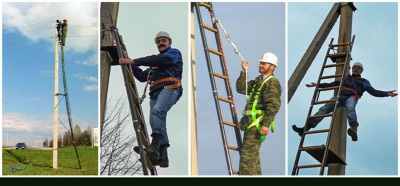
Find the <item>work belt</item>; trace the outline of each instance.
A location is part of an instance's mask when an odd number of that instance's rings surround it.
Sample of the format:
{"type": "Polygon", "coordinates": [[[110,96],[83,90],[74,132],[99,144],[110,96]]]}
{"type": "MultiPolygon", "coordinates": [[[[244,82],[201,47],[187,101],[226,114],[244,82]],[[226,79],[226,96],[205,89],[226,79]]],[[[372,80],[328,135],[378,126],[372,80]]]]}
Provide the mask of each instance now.
{"type": "Polygon", "coordinates": [[[352,88],[347,87],[343,87],[344,90],[351,91],[355,94],[351,96],[354,97],[357,99],[360,99],[360,97],[358,93],[352,88]]]}
{"type": "Polygon", "coordinates": [[[181,85],[181,80],[177,78],[173,77],[166,77],[168,78],[163,78],[152,82],[151,85],[152,86],[163,83],[168,82],[175,82],[175,84],[170,84],[165,86],[164,88],[172,89],[177,88],[181,85]]]}

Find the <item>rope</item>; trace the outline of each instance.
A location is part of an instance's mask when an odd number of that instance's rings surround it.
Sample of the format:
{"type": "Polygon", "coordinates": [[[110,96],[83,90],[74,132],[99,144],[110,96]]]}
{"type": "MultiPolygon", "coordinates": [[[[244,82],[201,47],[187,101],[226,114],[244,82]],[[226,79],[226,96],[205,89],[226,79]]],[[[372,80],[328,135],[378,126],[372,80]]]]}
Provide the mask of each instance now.
{"type": "Polygon", "coordinates": [[[146,92],[147,88],[150,83],[150,78],[152,71],[152,70],[148,73],[147,77],[147,81],[142,95],[139,101],[139,102],[141,105],[144,100],[146,96],[146,92]]]}
{"type": "MultiPolygon", "coordinates": [[[[240,53],[237,48],[230,36],[225,29],[221,23],[222,22],[218,19],[213,15],[212,14],[212,19],[214,23],[216,23],[220,26],[224,33],[226,38],[233,48],[235,53],[240,57],[242,61],[246,61],[245,60],[240,53]]],[[[247,101],[248,87],[247,83],[248,79],[247,75],[248,77],[247,66],[245,69],[245,83],[246,81],[245,89],[245,93],[246,99],[247,101]]]]}

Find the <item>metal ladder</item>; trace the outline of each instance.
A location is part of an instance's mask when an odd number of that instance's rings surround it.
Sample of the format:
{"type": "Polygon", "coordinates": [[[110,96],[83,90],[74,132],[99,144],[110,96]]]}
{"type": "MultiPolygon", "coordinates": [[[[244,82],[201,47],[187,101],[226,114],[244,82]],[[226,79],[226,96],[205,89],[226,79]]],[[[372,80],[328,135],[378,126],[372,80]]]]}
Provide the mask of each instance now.
{"type": "MultiPolygon", "coordinates": [[[[124,83],[126,88],[131,114],[132,119],[138,145],[134,150],[139,152],[140,157],[140,161],[142,165],[142,170],[144,175],[149,175],[149,171],[151,175],[157,175],[157,169],[153,166],[151,161],[144,151],[144,148],[150,145],[149,141],[149,136],[147,131],[142,109],[140,102],[140,97],[137,90],[131,67],[130,65],[120,65],[121,67],[124,79],[124,83]]],[[[111,13],[109,15],[112,24],[111,28],[114,38],[115,46],[102,46],[100,50],[107,51],[112,59],[111,65],[119,65],[119,58],[123,57],[129,59],[126,48],[123,42],[122,38],[117,29],[114,25],[111,13]]]]}
{"type": "Polygon", "coordinates": [[[203,24],[200,8],[203,7],[207,9],[210,14],[211,20],[215,19],[214,14],[213,6],[211,2],[196,2],[192,5],[194,5],[202,38],[203,45],[209,73],[214,98],[215,102],[223,144],[229,175],[239,174],[239,171],[232,168],[231,158],[230,155],[230,151],[234,151],[239,152],[242,146],[242,140],[240,130],[237,125],[238,121],[236,109],[232,92],[232,90],[229,76],[226,63],[221,40],[217,24],[213,21],[212,26],[203,24]],[[225,126],[232,127],[235,133],[236,137],[237,146],[231,145],[228,144],[227,136],[225,130],[225,126]],[[220,102],[226,102],[230,107],[231,121],[228,121],[223,118],[221,110],[220,102]],[[219,78],[224,81],[227,98],[221,97],[218,93],[215,78],[219,78]],[[206,35],[206,31],[213,33],[216,41],[217,49],[209,48],[207,41],[206,35]],[[211,55],[216,55],[220,59],[218,60],[221,65],[221,72],[219,73],[214,71],[212,65],[211,55]]]}
{"type": "Polygon", "coordinates": [[[292,172],[292,175],[298,175],[300,170],[306,168],[320,168],[319,174],[323,176],[325,167],[329,165],[327,164],[340,163],[346,166],[346,163],[330,149],[331,134],[335,118],[339,100],[340,95],[342,88],[343,80],[346,76],[347,68],[350,64],[352,47],[354,42],[355,36],[353,36],[352,41],[347,43],[332,44],[333,38],[331,40],[322,66],[318,80],[311,103],[310,107],[304,128],[307,129],[309,119],[316,118],[320,118],[331,117],[330,125],[328,129],[314,130],[305,130],[301,138],[295,161],[292,172]],[[325,145],[313,146],[304,146],[303,147],[306,135],[315,134],[319,133],[327,133],[327,136],[325,145]],[[313,106],[333,102],[335,103],[333,112],[329,114],[316,115],[312,116],[312,112],[313,106]],[[319,164],[299,165],[299,161],[301,153],[305,151],[319,162],[319,164]],[[340,85],[338,86],[323,88],[318,88],[318,87],[322,79],[330,79],[333,78],[340,78],[340,85]],[[342,74],[328,75],[324,75],[324,70],[328,68],[337,67],[342,65],[343,69],[342,74]],[[326,100],[319,100],[320,93],[326,91],[331,91],[335,91],[334,95],[336,96],[336,99],[326,100]],[[343,52],[335,52],[335,49],[342,49],[343,52]],[[327,64],[328,58],[334,63],[327,64]]]}

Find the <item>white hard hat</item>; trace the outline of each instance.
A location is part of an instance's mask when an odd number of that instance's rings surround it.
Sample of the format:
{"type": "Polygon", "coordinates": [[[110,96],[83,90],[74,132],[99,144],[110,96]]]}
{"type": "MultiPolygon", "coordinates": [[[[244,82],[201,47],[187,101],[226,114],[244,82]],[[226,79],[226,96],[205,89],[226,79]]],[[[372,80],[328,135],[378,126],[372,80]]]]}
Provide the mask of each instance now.
{"type": "Polygon", "coordinates": [[[276,66],[278,66],[278,59],[276,55],[270,52],[266,52],[268,53],[263,54],[260,59],[259,61],[262,62],[266,62],[272,64],[276,66]]]}
{"type": "Polygon", "coordinates": [[[353,68],[355,66],[360,66],[363,70],[363,66],[362,63],[358,62],[357,62],[353,64],[353,68]]]}
{"type": "Polygon", "coordinates": [[[170,36],[167,32],[163,31],[161,31],[156,35],[155,40],[158,38],[163,37],[165,37],[171,40],[172,40],[170,36]]]}

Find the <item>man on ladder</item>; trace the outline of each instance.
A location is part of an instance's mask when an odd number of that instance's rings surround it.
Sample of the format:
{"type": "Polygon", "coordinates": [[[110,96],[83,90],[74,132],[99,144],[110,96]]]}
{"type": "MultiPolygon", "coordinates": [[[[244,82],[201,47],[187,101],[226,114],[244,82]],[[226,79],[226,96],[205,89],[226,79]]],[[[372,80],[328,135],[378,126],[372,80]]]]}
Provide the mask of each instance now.
{"type": "Polygon", "coordinates": [[[264,141],[265,137],[268,133],[270,127],[272,132],[274,132],[274,119],[281,106],[281,95],[282,89],[278,79],[272,74],[278,65],[278,58],[273,53],[267,52],[260,58],[259,71],[262,74],[252,81],[246,82],[247,73],[245,72],[248,66],[248,62],[244,60],[242,62],[242,66],[243,70],[237,80],[236,84],[237,92],[244,94],[246,94],[246,86],[248,89],[249,95],[246,106],[239,124],[240,129],[244,132],[243,145],[240,152],[239,175],[260,175],[262,174],[260,162],[259,152],[261,144],[264,141]]]}
{"type": "Polygon", "coordinates": [[[182,72],[183,68],[183,62],[181,52],[177,49],[171,48],[172,40],[170,36],[167,32],[161,31],[156,36],[154,40],[160,53],[157,55],[153,55],[135,59],[122,58],[118,59],[120,64],[131,64],[135,78],[142,82],[151,81],[150,92],[150,123],[152,130],[152,141],[150,146],[144,149],[151,160],[153,165],[158,165],[161,167],[169,167],[169,162],[167,154],[167,149],[170,145],[167,133],[166,120],[167,113],[179,99],[183,93],[183,89],[181,85],[182,72]],[[147,66],[150,67],[143,71],[139,66],[147,66]]]}
{"type": "MultiPolygon", "coordinates": [[[[358,101],[362,96],[365,91],[366,91],[373,96],[378,97],[393,97],[398,95],[395,90],[391,91],[385,91],[375,90],[367,79],[361,78],[361,74],[363,71],[363,66],[360,62],[356,62],[352,67],[352,75],[347,76],[344,80],[343,85],[343,89],[340,96],[338,106],[344,106],[346,110],[349,124],[348,135],[352,137],[352,141],[358,141],[357,130],[359,124],[357,121],[357,117],[355,109],[358,101]]],[[[302,127],[300,128],[295,125],[291,128],[301,136],[303,135],[304,131],[307,131],[312,128],[314,128],[321,122],[323,118],[315,118],[309,119],[306,130],[302,127]]],[[[315,115],[327,114],[333,111],[335,103],[327,103],[321,107],[315,115]]],[[[340,85],[340,79],[330,83],[320,83],[318,88],[322,88],[327,87],[336,86],[340,85]]],[[[306,84],[307,87],[315,87],[317,84],[313,82],[310,84],[306,84]]],[[[334,96],[332,99],[336,99],[334,96]]]]}
{"type": "Polygon", "coordinates": [[[65,40],[67,35],[68,27],[67,19],[63,19],[63,23],[61,23],[62,35],[61,42],[62,46],[65,46],[65,40]]]}

